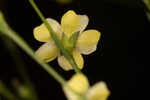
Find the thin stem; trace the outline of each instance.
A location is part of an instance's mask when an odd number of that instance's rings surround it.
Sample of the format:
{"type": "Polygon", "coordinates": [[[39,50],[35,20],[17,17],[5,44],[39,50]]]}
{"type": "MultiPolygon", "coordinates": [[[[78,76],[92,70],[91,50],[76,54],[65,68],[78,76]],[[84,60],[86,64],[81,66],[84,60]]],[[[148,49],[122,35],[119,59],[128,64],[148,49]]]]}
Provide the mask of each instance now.
{"type": "Polygon", "coordinates": [[[60,49],[63,54],[68,61],[69,61],[76,73],[82,73],[76,63],[73,58],[65,49],[58,38],[57,37],[55,33],[50,25],[50,23],[49,25],[47,21],[35,3],[34,0],[29,0],[30,3],[38,15],[46,26],[50,33],[50,34],[57,45],[60,49]]]}
{"type": "Polygon", "coordinates": [[[29,90],[32,94],[32,100],[37,100],[37,98],[38,98],[35,90],[33,84],[32,84],[28,75],[25,67],[25,62],[24,64],[22,57],[21,59],[20,52],[19,53],[18,49],[15,44],[12,40],[6,37],[2,37],[3,41],[4,41],[4,45],[5,45],[7,50],[9,51],[11,56],[13,59],[15,63],[16,69],[17,67],[18,72],[21,76],[22,77],[25,84],[29,89],[29,90]],[[9,49],[10,48],[12,49],[9,49]]]}
{"type": "Polygon", "coordinates": [[[38,63],[52,76],[54,76],[52,77],[60,83],[60,84],[64,86],[65,84],[66,86],[66,82],[65,79],[54,70],[51,66],[47,64],[43,61],[37,56],[36,56],[34,52],[26,42],[14,31],[10,28],[4,19],[2,15],[2,13],[0,13],[0,24],[1,22],[0,27],[0,32],[1,32],[8,36],[21,48],[29,55],[38,63]]]}
{"type": "MultiPolygon", "coordinates": [[[[4,19],[2,14],[0,11],[0,33],[1,33],[9,37],[21,48],[32,58],[44,68],[49,74],[63,86],[65,87],[65,86],[69,88],[72,92],[79,96],[81,95],[79,94],[72,90],[72,88],[68,85],[67,84],[67,83],[64,78],[59,75],[51,66],[47,64],[37,56],[36,56],[34,52],[24,40],[18,35],[17,34],[17,33],[10,28],[4,19]]],[[[86,100],[84,98],[86,97],[82,96],[81,96],[82,98],[82,100],[86,100]]]]}

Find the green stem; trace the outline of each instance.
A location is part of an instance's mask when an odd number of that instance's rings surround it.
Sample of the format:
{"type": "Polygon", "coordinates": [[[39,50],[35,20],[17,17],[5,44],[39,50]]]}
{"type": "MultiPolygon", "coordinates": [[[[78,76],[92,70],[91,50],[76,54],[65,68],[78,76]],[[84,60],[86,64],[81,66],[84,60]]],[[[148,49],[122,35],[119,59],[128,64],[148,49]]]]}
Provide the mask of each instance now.
{"type": "Polygon", "coordinates": [[[66,82],[63,77],[60,76],[51,66],[47,64],[37,56],[36,56],[34,52],[24,40],[14,31],[10,28],[4,19],[2,13],[0,13],[0,32],[1,32],[6,35],[10,37],[16,44],[19,44],[17,45],[21,48],[29,55],[38,63],[52,76],[53,76],[53,78],[57,80],[60,84],[64,86],[65,84],[66,86],[66,82]]]}
{"type": "Polygon", "coordinates": [[[17,48],[14,42],[10,39],[6,37],[2,37],[3,41],[4,41],[4,45],[5,45],[7,50],[9,51],[11,56],[13,59],[15,63],[16,69],[17,67],[18,72],[21,76],[22,77],[25,84],[25,87],[26,85],[29,89],[30,93],[32,93],[32,100],[38,100],[37,97],[37,95],[33,85],[31,82],[26,70],[25,66],[25,62],[24,64],[22,57],[21,59],[20,53],[17,48]],[[10,48],[12,49],[9,49],[10,48]]]}
{"type": "Polygon", "coordinates": [[[55,33],[50,25],[50,23],[49,25],[47,21],[37,6],[34,2],[34,0],[29,0],[30,3],[38,15],[46,26],[50,33],[50,34],[57,45],[60,49],[63,54],[68,61],[69,61],[76,73],[82,73],[79,68],[75,62],[73,58],[65,49],[58,38],[57,37],[55,33]]]}
{"type": "Polygon", "coordinates": [[[9,100],[17,100],[17,99],[13,94],[10,90],[9,92],[9,89],[5,86],[1,80],[0,81],[0,94],[7,98],[9,100]]]}
{"type": "MultiPolygon", "coordinates": [[[[71,87],[68,85],[67,84],[64,78],[59,75],[51,66],[47,64],[37,56],[36,56],[34,52],[22,38],[18,35],[17,34],[17,33],[10,28],[4,19],[4,18],[1,12],[0,13],[0,33],[1,33],[9,37],[21,48],[38,63],[54,78],[56,80],[63,86],[65,86],[69,88],[72,92],[79,96],[81,95],[73,91],[71,87]]],[[[83,97],[84,99],[84,96],[80,96],[83,97]]],[[[84,100],[83,98],[82,100],[84,100]]]]}

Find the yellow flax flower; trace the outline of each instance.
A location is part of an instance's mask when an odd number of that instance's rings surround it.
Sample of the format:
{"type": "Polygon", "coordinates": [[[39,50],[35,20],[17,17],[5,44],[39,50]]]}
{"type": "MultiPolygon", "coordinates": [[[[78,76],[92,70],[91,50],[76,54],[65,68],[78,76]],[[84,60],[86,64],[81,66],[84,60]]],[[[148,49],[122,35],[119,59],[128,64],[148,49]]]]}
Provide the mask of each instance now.
{"type": "MultiPolygon", "coordinates": [[[[84,31],[84,30],[88,24],[89,20],[87,15],[78,15],[72,10],[71,9],[62,16],[61,23],[60,25],[56,20],[49,18],[47,18],[48,23],[49,23],[56,34],[58,38],[59,38],[63,45],[66,50],[71,50],[71,53],[75,61],[79,68],[80,69],[82,69],[84,65],[84,61],[82,55],[80,54],[84,54],[86,55],[91,53],[95,51],[97,46],[97,44],[100,38],[101,34],[99,31],[92,29],[84,31]],[[79,33],[77,34],[79,34],[76,41],[74,46],[69,49],[70,47],[70,42],[67,41],[75,34],[79,33]],[[65,39],[64,37],[65,35],[65,39]],[[63,40],[65,41],[62,41],[63,40]]],[[[49,62],[53,60],[57,57],[58,57],[58,62],[61,67],[66,71],[71,70],[73,69],[71,65],[65,57],[61,54],[59,49],[56,45],[51,36],[48,30],[44,24],[40,24],[42,25],[36,27],[33,32],[34,34],[35,39],[41,42],[45,42],[36,52],[37,55],[42,59],[47,62],[49,62]]]]}
{"type": "Polygon", "coordinates": [[[68,81],[68,85],[69,85],[71,89],[67,88],[68,87],[63,87],[63,89],[68,100],[83,100],[82,98],[83,96],[85,100],[107,100],[107,99],[110,94],[110,92],[107,87],[105,83],[106,82],[99,82],[94,85],[95,86],[89,87],[89,83],[87,78],[82,74],[76,74],[68,81]]]}

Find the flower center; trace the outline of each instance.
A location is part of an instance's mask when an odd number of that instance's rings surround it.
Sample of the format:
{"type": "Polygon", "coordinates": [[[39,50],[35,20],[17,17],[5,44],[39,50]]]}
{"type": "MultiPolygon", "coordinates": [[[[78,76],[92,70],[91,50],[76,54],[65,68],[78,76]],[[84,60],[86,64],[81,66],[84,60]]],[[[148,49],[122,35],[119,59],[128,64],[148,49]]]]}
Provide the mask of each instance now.
{"type": "Polygon", "coordinates": [[[71,53],[72,55],[72,52],[76,44],[77,39],[79,35],[79,32],[76,32],[74,33],[69,37],[64,34],[66,33],[63,33],[62,42],[62,43],[64,47],[70,55],[71,53]]]}

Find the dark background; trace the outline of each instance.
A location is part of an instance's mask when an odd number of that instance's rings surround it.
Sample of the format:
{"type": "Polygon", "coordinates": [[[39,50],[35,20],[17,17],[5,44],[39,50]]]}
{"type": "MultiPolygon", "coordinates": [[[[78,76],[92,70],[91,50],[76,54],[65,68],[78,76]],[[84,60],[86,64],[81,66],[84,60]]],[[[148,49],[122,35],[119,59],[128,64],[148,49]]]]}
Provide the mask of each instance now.
{"type": "MultiPolygon", "coordinates": [[[[86,14],[90,17],[90,22],[87,29],[97,29],[102,32],[102,37],[99,43],[97,51],[88,56],[84,56],[85,62],[85,67],[83,71],[88,77],[92,85],[99,81],[105,81],[111,91],[111,95],[109,100],[145,100],[148,96],[148,92],[146,92],[148,85],[148,72],[147,70],[149,66],[148,64],[149,58],[148,53],[149,41],[148,34],[150,33],[149,28],[149,23],[146,17],[144,4],[139,0],[76,0],[72,4],[66,5],[62,5],[52,1],[53,0],[35,0],[37,4],[43,13],[47,17],[51,17],[55,19],[60,22],[61,17],[67,10],[71,9],[75,10],[79,14],[86,14]],[[105,37],[105,44],[104,41],[104,35],[105,37]]],[[[34,27],[41,24],[41,21],[32,8],[28,2],[28,0],[0,0],[0,8],[4,13],[7,20],[11,27],[18,32],[31,47],[35,50],[42,44],[35,40],[33,36],[32,31],[34,27]]],[[[39,100],[66,100],[64,95],[59,84],[55,80],[35,62],[20,49],[19,50],[21,53],[22,59],[24,59],[26,68],[35,87],[38,93],[39,100]]],[[[11,88],[10,81],[15,77],[19,77],[9,52],[5,47],[6,47],[0,39],[0,79],[7,83],[11,88]]],[[[67,79],[69,79],[74,72],[73,71],[65,72],[57,65],[57,60],[50,63],[57,71],[67,79]]]]}

